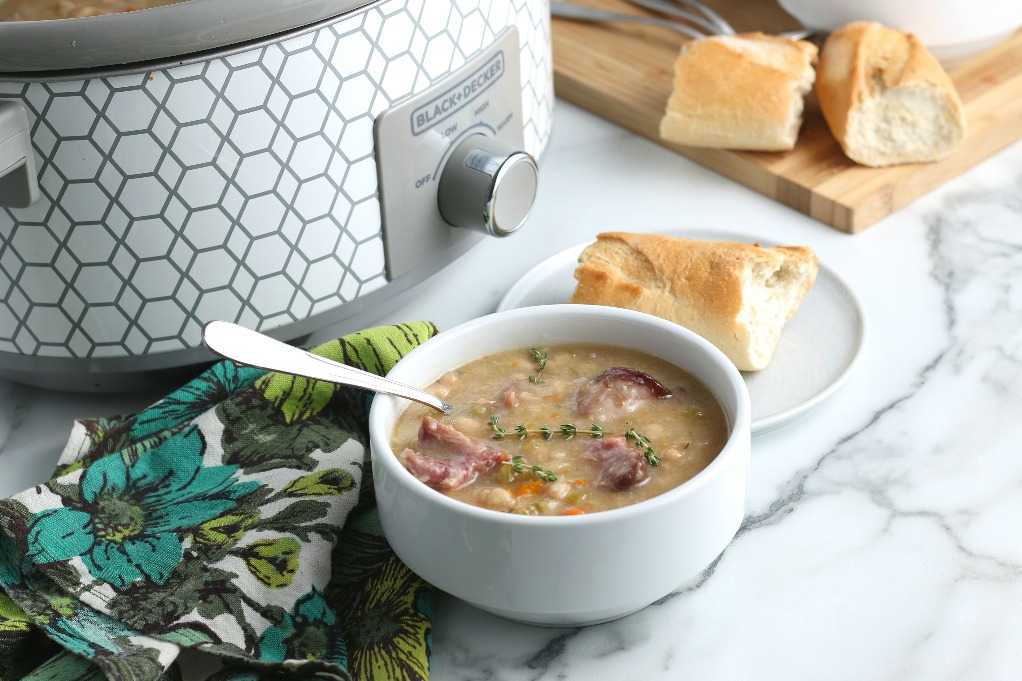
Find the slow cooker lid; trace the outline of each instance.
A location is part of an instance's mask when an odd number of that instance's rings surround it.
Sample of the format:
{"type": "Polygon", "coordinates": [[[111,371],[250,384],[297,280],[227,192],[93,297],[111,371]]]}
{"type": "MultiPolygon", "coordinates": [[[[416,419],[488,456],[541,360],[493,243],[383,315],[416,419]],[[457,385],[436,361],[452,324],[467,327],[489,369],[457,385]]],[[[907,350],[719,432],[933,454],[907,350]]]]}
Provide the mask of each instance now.
{"type": "Polygon", "coordinates": [[[376,4],[381,0],[188,0],[179,3],[142,10],[100,16],[42,21],[0,22],[0,71],[17,73],[74,70],[121,65],[180,57],[260,39],[306,26],[376,4]]]}

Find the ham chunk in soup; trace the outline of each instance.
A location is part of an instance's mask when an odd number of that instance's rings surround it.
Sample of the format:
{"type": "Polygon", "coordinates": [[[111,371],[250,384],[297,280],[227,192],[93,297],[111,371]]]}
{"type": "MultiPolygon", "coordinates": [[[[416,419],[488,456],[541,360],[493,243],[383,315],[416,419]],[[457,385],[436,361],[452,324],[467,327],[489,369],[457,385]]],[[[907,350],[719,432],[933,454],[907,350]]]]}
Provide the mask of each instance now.
{"type": "Polygon", "coordinates": [[[515,382],[511,382],[504,390],[501,395],[501,401],[507,409],[513,409],[518,407],[520,403],[520,386],[515,382]]]}
{"type": "Polygon", "coordinates": [[[656,357],[624,348],[589,344],[508,350],[466,364],[444,376],[445,399],[455,407],[453,413],[438,419],[419,405],[410,406],[398,419],[390,442],[408,470],[425,484],[457,500],[496,511],[529,515],[580,515],[619,508],[668,492],[703,470],[722,449],[730,433],[727,418],[713,394],[691,374],[656,357]]]}
{"type": "Polygon", "coordinates": [[[438,490],[454,490],[469,484],[481,473],[492,469],[508,458],[506,454],[489,448],[454,429],[427,416],[421,422],[418,439],[419,446],[445,454],[444,458],[406,448],[401,457],[409,471],[426,484],[438,490]]]}
{"type": "Polygon", "coordinates": [[[649,477],[649,465],[642,452],[631,446],[623,435],[590,442],[581,456],[582,460],[594,462],[599,467],[598,482],[617,490],[623,490],[645,482],[649,477]]]}
{"type": "Polygon", "coordinates": [[[579,413],[590,418],[599,413],[605,416],[612,416],[632,412],[647,400],[671,398],[671,392],[661,382],[644,372],[636,369],[623,367],[611,367],[582,385],[576,395],[576,407],[579,413]]]}

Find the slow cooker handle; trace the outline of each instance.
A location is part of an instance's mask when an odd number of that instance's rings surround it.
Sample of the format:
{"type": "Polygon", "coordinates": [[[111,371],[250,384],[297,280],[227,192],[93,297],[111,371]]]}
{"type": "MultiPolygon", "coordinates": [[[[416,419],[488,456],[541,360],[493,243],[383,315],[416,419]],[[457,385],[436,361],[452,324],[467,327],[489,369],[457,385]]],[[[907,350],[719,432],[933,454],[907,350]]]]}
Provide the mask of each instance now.
{"type": "Polygon", "coordinates": [[[27,113],[20,102],[0,100],[0,206],[19,208],[25,208],[35,202],[39,195],[38,183],[31,140],[27,113]]]}

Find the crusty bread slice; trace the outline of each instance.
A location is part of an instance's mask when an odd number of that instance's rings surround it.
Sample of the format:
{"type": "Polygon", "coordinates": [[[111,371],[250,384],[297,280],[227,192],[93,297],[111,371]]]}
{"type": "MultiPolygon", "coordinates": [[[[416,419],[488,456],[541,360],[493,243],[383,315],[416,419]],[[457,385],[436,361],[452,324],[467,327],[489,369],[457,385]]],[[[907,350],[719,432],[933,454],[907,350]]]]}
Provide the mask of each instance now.
{"type": "Polygon", "coordinates": [[[660,136],[667,141],[692,146],[749,150],[789,150],[794,147],[802,121],[804,97],[812,88],[817,47],[810,43],[756,33],[747,33],[734,36],[713,36],[684,44],[674,66],[673,91],[660,124],[660,136]]]}
{"type": "Polygon", "coordinates": [[[700,240],[665,236],[616,232],[599,234],[596,241],[584,250],[575,273],[577,285],[570,302],[621,307],[645,312],[673,321],[701,335],[723,351],[741,371],[763,370],[771,359],[785,323],[791,318],[814,283],[818,269],[818,258],[810,248],[795,246],[761,247],[756,245],[700,240]]]}
{"type": "Polygon", "coordinates": [[[873,22],[854,22],[834,32],[825,42],[817,72],[816,92],[824,118],[848,157],[859,164],[876,167],[898,164],[935,161],[945,157],[966,138],[967,126],[964,108],[951,79],[938,62],[914,36],[873,22]]]}

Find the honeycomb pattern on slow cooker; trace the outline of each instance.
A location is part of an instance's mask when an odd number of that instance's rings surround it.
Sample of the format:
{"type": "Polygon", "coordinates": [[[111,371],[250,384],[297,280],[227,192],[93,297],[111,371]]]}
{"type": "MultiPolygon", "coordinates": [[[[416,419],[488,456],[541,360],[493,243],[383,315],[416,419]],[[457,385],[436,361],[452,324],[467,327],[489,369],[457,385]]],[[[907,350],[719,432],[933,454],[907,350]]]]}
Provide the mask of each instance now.
{"type": "Polygon", "coordinates": [[[327,311],[386,284],[373,137],[374,118],[396,101],[426,88],[484,49],[505,26],[517,24],[524,37],[521,55],[526,148],[536,155],[546,143],[552,109],[546,0],[476,2],[425,0],[393,0],[304,35],[227,57],[138,74],[62,82],[0,83],[0,97],[20,100],[29,112],[42,198],[28,209],[0,209],[0,352],[42,356],[101,357],[148,354],[197,347],[204,322],[223,318],[265,330],[327,311]]]}

